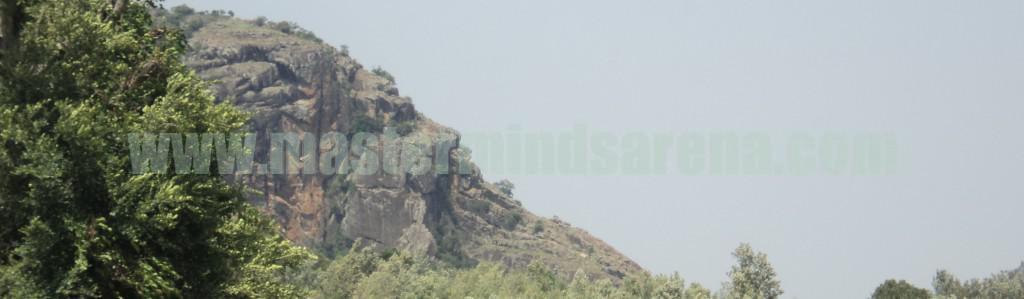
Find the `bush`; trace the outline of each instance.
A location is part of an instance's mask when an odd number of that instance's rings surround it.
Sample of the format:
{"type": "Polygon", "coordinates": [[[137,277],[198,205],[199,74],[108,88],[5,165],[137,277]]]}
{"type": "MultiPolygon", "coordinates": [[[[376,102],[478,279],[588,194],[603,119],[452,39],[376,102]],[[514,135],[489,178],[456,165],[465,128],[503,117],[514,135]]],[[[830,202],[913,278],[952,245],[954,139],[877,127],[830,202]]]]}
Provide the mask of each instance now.
{"type": "Polygon", "coordinates": [[[266,18],[263,18],[262,22],[256,24],[259,26],[263,26],[265,24],[273,29],[289,35],[293,35],[300,38],[317,42],[322,42],[322,40],[310,31],[302,28],[295,23],[286,21],[276,22],[266,22],[266,18]]]}
{"type": "Polygon", "coordinates": [[[544,230],[544,226],[542,222],[540,221],[536,221],[538,222],[534,222],[532,227],[531,229],[532,233],[537,234],[542,233],[544,230]]]}
{"type": "Polygon", "coordinates": [[[506,179],[504,179],[494,184],[498,187],[498,189],[503,193],[509,197],[513,197],[513,191],[515,187],[513,183],[506,179]]]}
{"type": "Polygon", "coordinates": [[[358,115],[354,120],[352,131],[353,134],[362,132],[367,133],[381,133],[384,127],[383,122],[377,119],[364,115],[358,115]]]}
{"type": "Polygon", "coordinates": [[[395,84],[395,79],[390,73],[378,66],[373,69],[372,72],[376,75],[381,77],[388,81],[391,84],[395,84]]]}
{"type": "Polygon", "coordinates": [[[196,32],[204,26],[205,26],[205,22],[199,18],[189,18],[182,27],[183,32],[188,36],[191,36],[191,34],[196,32]]]}
{"type": "Polygon", "coordinates": [[[490,202],[483,200],[467,200],[465,203],[465,208],[470,211],[476,214],[486,214],[490,212],[491,204],[490,202]]]}
{"type": "Polygon", "coordinates": [[[171,12],[176,15],[179,16],[188,16],[194,14],[195,14],[195,10],[192,8],[186,5],[180,5],[172,8],[171,7],[171,12]]]}
{"type": "Polygon", "coordinates": [[[254,25],[261,27],[267,24],[267,18],[262,16],[261,16],[259,17],[258,17],[252,21],[254,25]]]}
{"type": "Polygon", "coordinates": [[[894,280],[887,280],[875,290],[871,297],[873,299],[927,299],[931,297],[930,292],[925,289],[918,288],[903,280],[898,281],[894,280]]]}
{"type": "Polygon", "coordinates": [[[395,126],[396,132],[397,134],[404,137],[410,134],[415,130],[416,126],[415,121],[402,121],[404,122],[400,122],[395,126]]]}
{"type": "Polygon", "coordinates": [[[518,213],[513,211],[506,211],[499,216],[499,221],[501,226],[505,229],[511,230],[517,227],[522,220],[522,216],[518,213]]]}
{"type": "Polygon", "coordinates": [[[320,43],[322,40],[312,32],[302,28],[298,27],[294,27],[293,29],[294,35],[300,38],[320,43]]]}
{"type": "Polygon", "coordinates": [[[292,33],[295,26],[293,23],[285,21],[281,21],[283,22],[273,22],[269,23],[269,27],[271,27],[271,28],[279,31],[286,34],[290,34],[292,33]]]}

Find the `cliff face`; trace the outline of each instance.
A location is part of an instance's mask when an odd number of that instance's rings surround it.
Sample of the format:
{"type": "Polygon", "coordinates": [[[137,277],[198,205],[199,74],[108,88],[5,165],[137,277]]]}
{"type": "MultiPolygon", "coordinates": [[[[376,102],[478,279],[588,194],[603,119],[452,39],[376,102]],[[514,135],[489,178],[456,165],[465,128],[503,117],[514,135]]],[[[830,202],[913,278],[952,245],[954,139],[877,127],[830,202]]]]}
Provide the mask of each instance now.
{"type": "MultiPolygon", "coordinates": [[[[622,278],[625,274],[643,271],[637,264],[586,232],[559,221],[536,216],[526,210],[508,194],[481,178],[479,170],[469,162],[467,152],[456,149],[449,152],[452,161],[460,161],[471,170],[468,174],[442,173],[361,176],[352,174],[310,175],[256,175],[235,178],[262,192],[252,195],[251,201],[280,222],[286,236],[295,242],[330,253],[349,247],[357,240],[384,248],[394,248],[459,264],[489,261],[520,268],[537,259],[568,274],[581,269],[596,277],[622,278]]],[[[389,74],[368,70],[345,53],[314,40],[256,23],[229,18],[219,18],[198,28],[190,38],[191,50],[185,60],[201,77],[215,81],[213,88],[219,100],[231,102],[244,110],[252,112],[251,131],[258,133],[257,145],[269,144],[269,133],[321,134],[331,132],[379,131],[395,127],[404,136],[401,142],[430,149],[445,139],[457,143],[459,133],[434,122],[416,111],[410,99],[400,95],[389,74]]],[[[267,162],[267,146],[257,146],[256,162],[267,162]]],[[[296,165],[319,156],[305,155],[290,164],[296,165]]],[[[350,153],[349,161],[359,161],[361,157],[350,153]]]]}

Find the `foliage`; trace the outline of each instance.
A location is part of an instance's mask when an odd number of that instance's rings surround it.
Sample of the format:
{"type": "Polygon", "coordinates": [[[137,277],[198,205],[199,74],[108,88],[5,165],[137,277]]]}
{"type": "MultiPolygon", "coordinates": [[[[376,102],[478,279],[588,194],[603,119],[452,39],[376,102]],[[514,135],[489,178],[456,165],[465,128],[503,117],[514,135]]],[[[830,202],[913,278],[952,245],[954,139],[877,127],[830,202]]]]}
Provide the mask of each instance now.
{"type": "Polygon", "coordinates": [[[515,186],[512,182],[507,179],[503,179],[496,183],[495,182],[495,186],[503,193],[509,197],[513,197],[513,193],[515,186]]]}
{"type": "Polygon", "coordinates": [[[464,202],[465,209],[472,212],[475,214],[481,215],[489,213],[491,209],[492,204],[488,201],[484,200],[479,200],[471,199],[464,202]]]}
{"type": "Polygon", "coordinates": [[[279,31],[283,33],[296,36],[301,38],[319,43],[323,41],[312,32],[299,26],[295,23],[286,21],[276,22],[267,22],[265,18],[261,21],[256,21],[258,26],[266,26],[279,31]]]}
{"type": "Polygon", "coordinates": [[[13,267],[5,266],[0,266],[0,298],[23,298],[27,299],[40,298],[45,298],[45,297],[39,286],[34,283],[31,279],[13,267]]]}
{"type": "Polygon", "coordinates": [[[372,73],[383,78],[389,83],[393,85],[396,82],[394,76],[382,68],[378,66],[378,67],[373,68],[372,73]]]}
{"type": "Polygon", "coordinates": [[[930,298],[930,293],[925,289],[918,288],[911,284],[903,280],[895,280],[891,279],[886,281],[875,290],[871,297],[873,299],[926,299],[930,298]]]}
{"type": "Polygon", "coordinates": [[[712,292],[698,283],[691,283],[689,287],[686,289],[684,298],[691,299],[712,299],[712,292]]]}
{"type": "Polygon", "coordinates": [[[268,20],[267,18],[263,16],[260,16],[251,21],[253,22],[253,24],[259,27],[265,26],[268,20]]]}
{"type": "Polygon", "coordinates": [[[710,298],[710,292],[697,285],[691,285],[690,289],[684,289],[684,282],[678,275],[664,276],[637,275],[629,277],[618,287],[609,279],[593,280],[584,270],[579,270],[571,277],[561,277],[543,264],[535,261],[523,269],[510,269],[494,264],[481,264],[467,268],[456,268],[427,259],[401,254],[385,255],[364,247],[334,261],[322,271],[320,280],[314,283],[313,298],[581,298],[636,298],[699,299],[710,298]]]}
{"type": "Polygon", "coordinates": [[[774,299],[780,297],[783,292],[780,286],[780,282],[775,278],[776,274],[773,268],[767,259],[767,255],[763,253],[755,252],[749,244],[742,244],[734,251],[733,256],[737,259],[737,264],[733,266],[729,273],[730,281],[727,288],[727,298],[735,298],[774,299]]]}
{"type": "Polygon", "coordinates": [[[153,23],[155,27],[180,29],[184,36],[190,37],[201,28],[212,22],[219,20],[226,19],[229,15],[222,11],[202,12],[198,12],[194,9],[186,5],[181,5],[170,8],[169,10],[155,8],[150,11],[153,18],[153,23]]]}
{"type": "Polygon", "coordinates": [[[498,217],[498,221],[501,227],[508,230],[511,230],[517,227],[522,221],[522,217],[520,213],[516,211],[510,210],[506,210],[501,212],[498,217]]]}
{"type": "Polygon", "coordinates": [[[540,221],[535,221],[532,226],[531,228],[531,232],[534,234],[538,234],[544,232],[544,224],[540,221]]]}
{"type": "Polygon", "coordinates": [[[395,125],[395,132],[400,136],[404,137],[409,135],[415,130],[416,126],[416,122],[414,120],[405,121],[399,122],[395,125]]]}
{"type": "Polygon", "coordinates": [[[132,175],[126,134],[144,132],[229,132],[239,130],[248,117],[227,104],[215,104],[204,83],[178,61],[185,48],[184,37],[173,30],[152,27],[150,8],[136,1],[118,1],[113,8],[108,0],[71,0],[67,1],[17,1],[26,16],[19,28],[18,42],[0,52],[0,216],[5,220],[0,235],[0,297],[174,297],[207,298],[215,297],[288,298],[303,297],[302,289],[282,281],[288,272],[308,259],[310,255],[278,235],[276,225],[245,203],[241,188],[213,175],[155,173],[132,175]]]}
{"type": "Polygon", "coordinates": [[[469,267],[477,265],[477,261],[469,258],[465,254],[462,250],[462,238],[459,237],[458,233],[448,228],[442,228],[448,231],[441,235],[437,248],[437,256],[439,260],[449,265],[457,267],[469,267]]]}
{"type": "MultiPolygon", "coordinates": [[[[173,28],[180,28],[187,38],[197,31],[208,24],[216,21],[230,18],[234,16],[234,12],[221,10],[203,11],[198,12],[194,9],[185,5],[179,5],[168,10],[160,9],[153,9],[154,23],[158,26],[173,28]]],[[[293,22],[282,21],[280,22],[269,22],[266,17],[261,16],[251,21],[255,25],[261,27],[267,27],[284,33],[315,42],[321,42],[323,41],[312,32],[299,26],[293,22]]]]}
{"type": "Polygon", "coordinates": [[[359,115],[354,118],[353,124],[352,133],[381,133],[385,126],[381,120],[364,115],[359,115]]]}
{"type": "Polygon", "coordinates": [[[1024,262],[1017,269],[998,273],[984,279],[973,279],[963,282],[945,270],[940,270],[934,279],[933,284],[936,295],[940,298],[1024,298],[1024,262]]]}
{"type": "Polygon", "coordinates": [[[368,248],[360,250],[355,250],[331,263],[320,277],[321,280],[315,292],[325,298],[351,298],[360,281],[367,277],[375,271],[383,259],[368,248]]]}
{"type": "Polygon", "coordinates": [[[171,7],[170,12],[178,16],[187,16],[192,15],[196,12],[195,11],[194,9],[186,5],[178,5],[180,6],[171,7]]]}

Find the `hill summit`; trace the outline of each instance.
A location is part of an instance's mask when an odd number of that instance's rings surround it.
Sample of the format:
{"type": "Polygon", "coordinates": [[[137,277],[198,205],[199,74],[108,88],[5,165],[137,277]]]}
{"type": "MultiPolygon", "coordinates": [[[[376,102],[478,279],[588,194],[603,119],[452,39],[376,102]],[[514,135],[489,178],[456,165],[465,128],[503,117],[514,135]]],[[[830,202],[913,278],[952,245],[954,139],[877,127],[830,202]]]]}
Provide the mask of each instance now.
{"type": "MultiPolygon", "coordinates": [[[[645,272],[640,266],[599,239],[562,221],[536,216],[514,199],[507,185],[499,186],[483,179],[479,169],[471,162],[467,149],[456,147],[448,153],[453,169],[470,169],[465,172],[388,175],[359,175],[354,173],[302,175],[250,175],[233,178],[255,189],[250,201],[279,222],[287,239],[330,255],[344,251],[357,244],[430,256],[455,265],[470,265],[480,262],[494,262],[521,269],[537,260],[568,276],[580,269],[595,278],[606,277],[618,282],[629,273],[645,272]]],[[[257,135],[257,144],[267,144],[270,135],[276,133],[311,134],[318,136],[327,132],[356,133],[395,130],[402,135],[401,142],[428,148],[447,141],[458,145],[459,133],[432,120],[416,110],[412,100],[400,94],[391,75],[380,69],[367,69],[343,50],[326,45],[313,34],[287,22],[272,22],[265,19],[241,20],[220,11],[198,13],[186,8],[157,11],[157,19],[166,24],[182,28],[189,37],[190,50],[185,57],[186,64],[205,79],[215,82],[212,87],[218,100],[229,102],[253,115],[248,128],[257,135]]],[[[254,160],[266,163],[269,152],[262,147],[257,147],[254,160]]],[[[370,145],[369,149],[383,157],[385,148],[370,145]]],[[[348,161],[359,162],[364,156],[348,153],[348,161]]],[[[292,162],[298,164],[319,155],[305,155],[292,162]]]]}

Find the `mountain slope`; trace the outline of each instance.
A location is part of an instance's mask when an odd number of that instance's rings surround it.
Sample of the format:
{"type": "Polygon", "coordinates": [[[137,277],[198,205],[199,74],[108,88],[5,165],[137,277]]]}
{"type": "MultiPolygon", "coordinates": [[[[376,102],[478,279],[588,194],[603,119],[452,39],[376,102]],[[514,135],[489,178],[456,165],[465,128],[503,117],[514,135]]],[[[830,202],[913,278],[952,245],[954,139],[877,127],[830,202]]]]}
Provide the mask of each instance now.
{"type": "MultiPolygon", "coordinates": [[[[450,152],[453,169],[468,166],[469,174],[379,175],[260,175],[235,178],[262,192],[251,197],[251,202],[277,218],[289,240],[332,254],[346,249],[358,240],[367,244],[435,257],[456,264],[471,264],[483,261],[502,263],[512,267],[523,267],[534,261],[541,261],[568,275],[580,268],[595,277],[608,277],[618,281],[627,274],[643,272],[641,267],[589,233],[559,221],[535,216],[495,185],[483,180],[478,169],[469,162],[467,150],[457,149],[450,152]]],[[[418,112],[409,98],[401,96],[387,72],[366,69],[345,52],[324,44],[310,34],[287,23],[253,21],[181,11],[159,13],[173,25],[183,26],[190,36],[191,49],[185,60],[201,77],[217,82],[212,86],[219,101],[228,101],[253,114],[250,131],[258,133],[257,145],[269,144],[270,133],[293,133],[318,135],[328,132],[342,132],[350,135],[357,131],[379,132],[387,128],[396,128],[404,136],[402,142],[428,149],[443,141],[458,142],[459,132],[436,123],[418,112]]],[[[266,163],[268,154],[264,146],[257,146],[256,161],[266,163]]],[[[298,160],[318,159],[317,155],[307,155],[298,160]]],[[[350,161],[360,161],[360,156],[349,154],[350,161]]]]}

